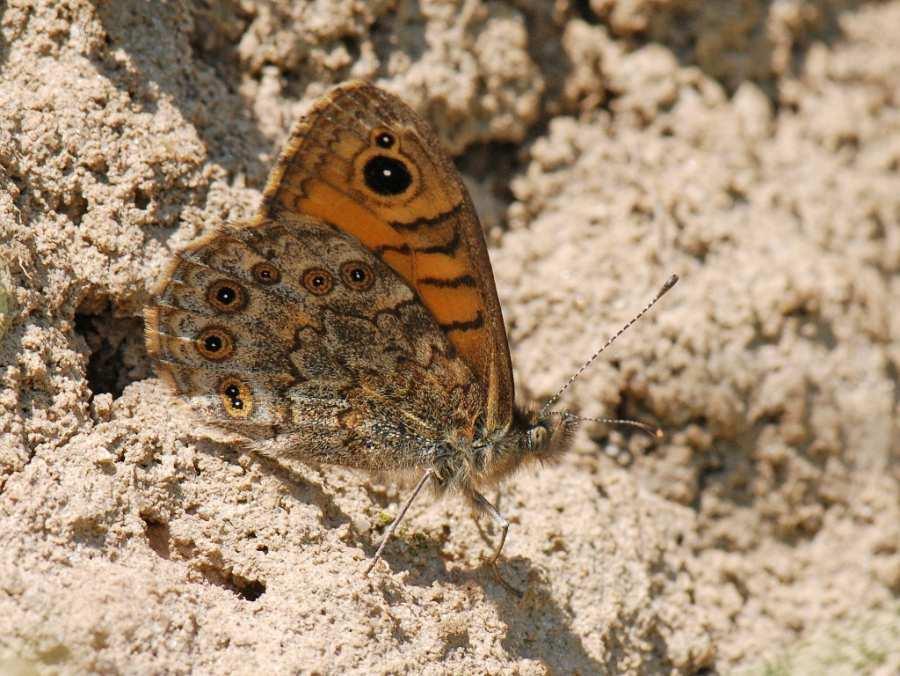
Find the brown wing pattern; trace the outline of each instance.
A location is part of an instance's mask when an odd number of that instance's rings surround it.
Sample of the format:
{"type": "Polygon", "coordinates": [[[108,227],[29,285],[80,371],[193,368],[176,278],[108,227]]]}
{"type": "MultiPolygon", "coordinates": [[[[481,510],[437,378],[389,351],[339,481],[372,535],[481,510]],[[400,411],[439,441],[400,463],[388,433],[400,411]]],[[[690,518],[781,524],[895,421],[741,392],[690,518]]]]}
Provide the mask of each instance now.
{"type": "Polygon", "coordinates": [[[514,392],[507,338],[482,230],[462,180],[437,138],[418,115],[397,98],[369,84],[355,81],[338,87],[323,99],[299,122],[268,182],[261,216],[272,219],[286,213],[312,215],[352,235],[409,283],[481,383],[486,403],[485,423],[489,432],[505,430],[511,422],[514,392]]]}
{"type": "Polygon", "coordinates": [[[302,458],[371,469],[392,469],[430,466],[445,440],[475,437],[475,423],[484,407],[483,396],[467,364],[454,353],[446,337],[406,282],[356,240],[314,218],[285,216],[279,220],[225,227],[195,242],[176,257],[153,305],[146,310],[147,346],[161,376],[207,420],[245,436],[251,448],[273,456],[299,454],[302,458]]]}

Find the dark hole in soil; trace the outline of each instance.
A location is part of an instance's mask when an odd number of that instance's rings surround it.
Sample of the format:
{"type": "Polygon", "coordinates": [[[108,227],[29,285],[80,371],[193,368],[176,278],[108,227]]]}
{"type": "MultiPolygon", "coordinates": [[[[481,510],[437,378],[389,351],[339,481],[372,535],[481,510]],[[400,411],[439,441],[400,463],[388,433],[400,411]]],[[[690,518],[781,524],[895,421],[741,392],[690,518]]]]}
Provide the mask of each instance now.
{"type": "Polygon", "coordinates": [[[228,590],[246,601],[255,602],[267,591],[264,581],[249,579],[231,571],[212,567],[206,567],[201,571],[207,581],[228,590]]]}
{"type": "Polygon", "coordinates": [[[91,352],[87,367],[87,378],[92,394],[111,393],[115,397],[119,397],[126,386],[149,375],[149,369],[143,339],[143,323],[140,318],[130,317],[115,317],[111,307],[95,314],[75,313],[75,331],[83,337],[91,352]]]}

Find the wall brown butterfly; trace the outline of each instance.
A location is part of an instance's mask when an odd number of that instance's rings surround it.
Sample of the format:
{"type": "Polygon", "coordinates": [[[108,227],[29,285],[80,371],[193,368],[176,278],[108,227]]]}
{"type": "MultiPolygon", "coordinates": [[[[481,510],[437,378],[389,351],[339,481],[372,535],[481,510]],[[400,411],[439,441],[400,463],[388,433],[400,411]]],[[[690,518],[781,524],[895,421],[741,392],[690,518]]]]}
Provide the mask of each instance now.
{"type": "Polygon", "coordinates": [[[573,415],[517,407],[507,338],[481,225],[455,167],[426,123],[400,100],[368,83],[351,82],[331,90],[298,124],[268,181],[261,211],[253,221],[218,228],[181,251],[165,273],[152,305],[145,310],[147,347],[159,374],[207,420],[242,437],[245,447],[258,453],[371,470],[422,472],[422,478],[385,535],[366,572],[374,567],[384,546],[417,494],[428,483],[438,491],[457,491],[501,526],[501,536],[491,563],[495,565],[506,538],[508,523],[481,493],[524,464],[555,459],[568,448],[577,420],[573,415]]]}

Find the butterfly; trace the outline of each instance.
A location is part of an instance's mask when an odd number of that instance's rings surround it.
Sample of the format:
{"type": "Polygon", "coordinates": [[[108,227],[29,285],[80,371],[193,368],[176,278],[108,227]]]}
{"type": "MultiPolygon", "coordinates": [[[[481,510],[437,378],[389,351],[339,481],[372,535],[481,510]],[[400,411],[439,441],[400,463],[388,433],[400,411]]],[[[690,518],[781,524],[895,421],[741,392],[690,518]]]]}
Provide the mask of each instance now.
{"type": "Polygon", "coordinates": [[[501,528],[491,565],[495,570],[510,524],[482,493],[523,466],[555,460],[568,449],[578,420],[574,415],[516,405],[508,341],[482,228],[457,170],[428,125],[400,99],[369,83],[355,81],[333,88],[299,121],[268,180],[259,214],[252,221],[221,226],[179,251],[163,276],[152,304],[145,310],[146,344],[158,374],[208,422],[237,434],[245,448],[264,455],[378,471],[422,473],[418,483],[384,536],[365,573],[369,573],[414,499],[428,483],[438,492],[458,492],[501,528]]]}

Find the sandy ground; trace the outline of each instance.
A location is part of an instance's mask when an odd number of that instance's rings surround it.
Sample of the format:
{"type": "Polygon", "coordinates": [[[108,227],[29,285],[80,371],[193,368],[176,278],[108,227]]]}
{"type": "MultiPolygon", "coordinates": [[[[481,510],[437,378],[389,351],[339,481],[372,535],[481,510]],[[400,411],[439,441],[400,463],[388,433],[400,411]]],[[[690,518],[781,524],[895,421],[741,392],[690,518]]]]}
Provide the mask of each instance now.
{"type": "Polygon", "coordinates": [[[7,1],[0,13],[0,673],[698,673],[897,673],[900,669],[900,301],[900,2],[843,1],[706,3],[670,0],[286,2],[7,1]],[[528,594],[519,602],[495,583],[485,562],[493,531],[481,532],[460,500],[419,501],[372,579],[360,574],[406,489],[385,478],[265,460],[195,436],[193,421],[152,375],[137,317],[171,251],[218,223],[254,212],[265,177],[293,121],[327,86],[351,77],[370,77],[404,97],[432,121],[464,170],[485,223],[522,395],[544,400],[675,271],[683,280],[650,317],[631,330],[567,393],[564,404],[586,415],[621,415],[656,422],[669,432],[664,442],[601,427],[585,429],[563,464],[519,476],[502,489],[501,506],[513,523],[503,569],[528,594]]]}

